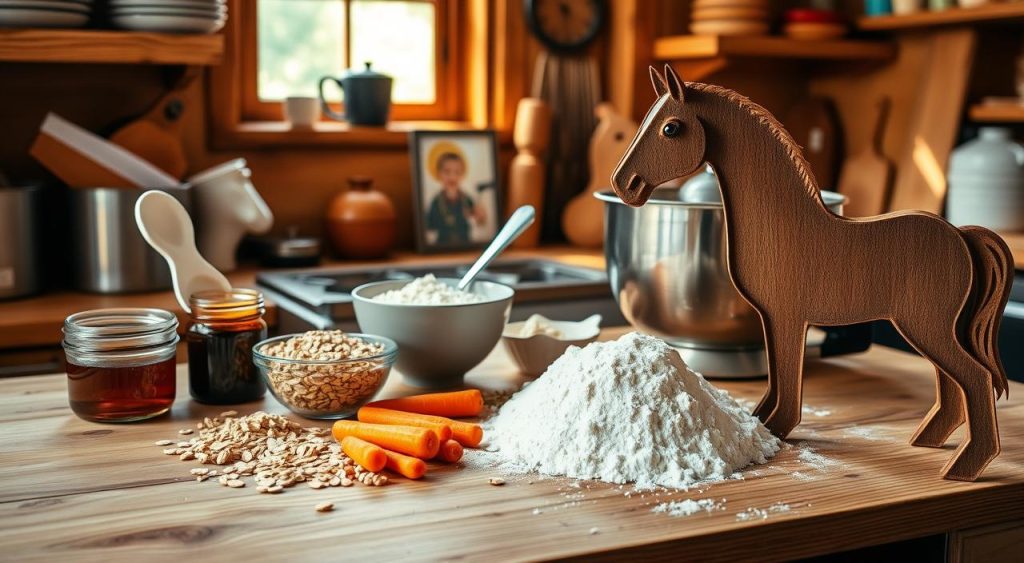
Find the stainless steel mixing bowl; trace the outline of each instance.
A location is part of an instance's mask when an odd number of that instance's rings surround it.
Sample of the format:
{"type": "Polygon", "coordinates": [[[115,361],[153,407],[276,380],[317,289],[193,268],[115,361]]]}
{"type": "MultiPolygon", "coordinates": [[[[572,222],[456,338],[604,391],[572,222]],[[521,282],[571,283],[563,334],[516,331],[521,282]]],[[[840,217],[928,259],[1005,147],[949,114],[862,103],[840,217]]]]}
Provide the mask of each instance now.
{"type": "MultiPolygon", "coordinates": [[[[675,346],[707,350],[738,351],[763,349],[763,334],[759,317],[734,288],[728,273],[723,209],[721,203],[687,203],[678,200],[678,189],[657,189],[647,204],[638,208],[629,207],[610,191],[594,194],[605,203],[605,251],[610,284],[623,314],[632,325],[644,332],[660,336],[675,346]]],[[[841,214],[846,198],[838,193],[822,191],[823,199],[832,211],[841,214]]]]}

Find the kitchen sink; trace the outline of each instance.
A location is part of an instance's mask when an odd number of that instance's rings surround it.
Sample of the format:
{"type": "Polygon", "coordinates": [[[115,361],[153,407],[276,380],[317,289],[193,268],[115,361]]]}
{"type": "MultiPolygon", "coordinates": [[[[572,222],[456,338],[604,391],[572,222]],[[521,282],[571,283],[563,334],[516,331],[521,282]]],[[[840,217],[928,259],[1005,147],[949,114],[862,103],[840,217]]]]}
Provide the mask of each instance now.
{"type": "MultiPolygon", "coordinates": [[[[351,291],[362,284],[378,281],[412,279],[431,273],[438,277],[460,278],[468,270],[470,263],[442,263],[404,266],[322,268],[265,272],[257,275],[257,282],[272,299],[279,304],[279,332],[292,332],[311,329],[339,328],[345,330],[356,330],[351,291]]],[[[512,259],[495,261],[477,279],[499,282],[513,287],[516,291],[511,320],[522,320],[535,313],[559,319],[578,320],[595,313],[603,315],[606,326],[626,323],[614,301],[605,271],[569,265],[546,259],[512,259]]]]}

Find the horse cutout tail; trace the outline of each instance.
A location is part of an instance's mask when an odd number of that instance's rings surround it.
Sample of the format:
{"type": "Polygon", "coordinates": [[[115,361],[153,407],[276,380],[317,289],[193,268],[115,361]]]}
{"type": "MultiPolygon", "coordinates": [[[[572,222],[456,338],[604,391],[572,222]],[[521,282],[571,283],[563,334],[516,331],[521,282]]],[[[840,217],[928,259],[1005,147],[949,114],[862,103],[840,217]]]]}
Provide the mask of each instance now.
{"type": "Polygon", "coordinates": [[[1002,239],[990,230],[975,226],[968,226],[960,229],[964,239],[968,245],[974,265],[974,278],[971,291],[971,298],[961,314],[963,345],[990,373],[997,398],[1008,392],[1008,380],[998,352],[998,333],[1002,315],[1008,300],[1013,278],[1013,259],[1010,249],[1002,239]]]}

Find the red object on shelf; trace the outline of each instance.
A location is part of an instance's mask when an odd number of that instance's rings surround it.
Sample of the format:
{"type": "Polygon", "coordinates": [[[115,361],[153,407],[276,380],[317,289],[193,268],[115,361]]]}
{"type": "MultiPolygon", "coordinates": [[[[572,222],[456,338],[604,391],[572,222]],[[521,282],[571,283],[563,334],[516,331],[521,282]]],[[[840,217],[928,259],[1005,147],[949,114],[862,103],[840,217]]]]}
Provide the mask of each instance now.
{"type": "Polygon", "coordinates": [[[839,13],[829,10],[805,9],[791,9],[786,11],[784,21],[792,23],[843,23],[844,19],[839,13]]]}

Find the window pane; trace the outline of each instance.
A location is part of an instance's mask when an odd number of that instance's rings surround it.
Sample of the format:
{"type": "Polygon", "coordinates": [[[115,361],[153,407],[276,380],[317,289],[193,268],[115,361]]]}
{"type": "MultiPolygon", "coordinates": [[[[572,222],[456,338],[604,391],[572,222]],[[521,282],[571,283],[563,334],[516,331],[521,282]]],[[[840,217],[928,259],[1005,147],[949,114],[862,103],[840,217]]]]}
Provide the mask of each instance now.
{"type": "MultiPolygon", "coordinates": [[[[345,49],[344,1],[340,0],[258,0],[257,23],[258,63],[257,91],[259,99],[278,100],[290,96],[316,96],[318,80],[324,75],[339,76],[345,71],[345,49]]],[[[338,88],[325,87],[325,92],[339,98],[338,88]]]]}
{"type": "Polygon", "coordinates": [[[393,101],[397,103],[433,103],[435,99],[435,12],[433,4],[429,2],[378,0],[351,0],[351,61],[354,67],[361,67],[366,60],[372,62],[374,69],[394,77],[393,101]]]}

